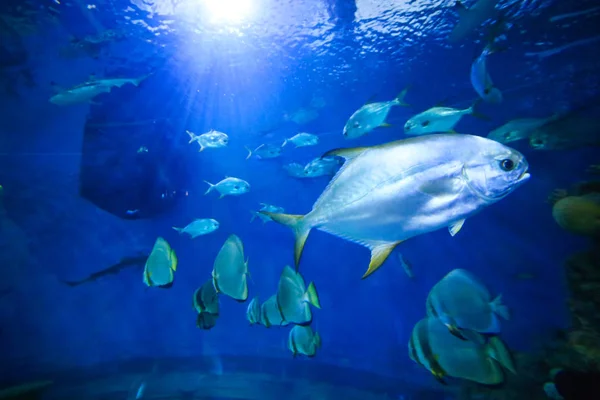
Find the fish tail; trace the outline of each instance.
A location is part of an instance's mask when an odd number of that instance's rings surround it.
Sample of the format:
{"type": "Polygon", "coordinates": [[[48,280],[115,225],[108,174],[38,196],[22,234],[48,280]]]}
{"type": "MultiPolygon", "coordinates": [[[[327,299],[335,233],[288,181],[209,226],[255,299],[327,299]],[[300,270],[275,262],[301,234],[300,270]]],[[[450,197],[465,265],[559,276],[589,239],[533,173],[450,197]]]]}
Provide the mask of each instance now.
{"type": "Polygon", "coordinates": [[[183,228],[173,227],[172,228],[179,233],[182,233],[183,232],[183,228]]]}
{"type": "Polygon", "coordinates": [[[508,320],[510,319],[510,313],[508,307],[502,303],[502,295],[498,295],[490,304],[493,312],[498,315],[502,317],[503,319],[508,320]]]}
{"type": "Polygon", "coordinates": [[[482,102],[482,98],[477,98],[467,110],[467,113],[476,118],[486,121],[490,121],[491,119],[490,117],[477,111],[476,112],[476,107],[482,102]]]}
{"type": "Polygon", "coordinates": [[[213,190],[216,185],[213,184],[207,181],[203,181],[209,185],[209,187],[205,193],[205,195],[209,194],[213,190]]]}
{"type": "Polygon", "coordinates": [[[252,223],[256,218],[258,216],[258,212],[254,211],[251,211],[252,215],[250,222],[252,223]]]}
{"type": "Polygon", "coordinates": [[[397,105],[405,107],[410,107],[411,105],[405,102],[404,99],[411,85],[407,85],[396,97],[393,102],[397,105]]]}
{"type": "Polygon", "coordinates": [[[186,132],[190,137],[190,139],[188,143],[191,143],[196,140],[196,135],[192,132],[188,130],[186,130],[186,132]]]}
{"type": "Polygon", "coordinates": [[[252,150],[246,146],[244,146],[248,152],[248,157],[247,155],[246,160],[250,159],[250,158],[252,155],[252,150]]]}
{"type": "Polygon", "coordinates": [[[140,85],[139,84],[154,73],[155,72],[151,72],[139,78],[133,80],[132,82],[136,87],[140,85]]]}
{"type": "Polygon", "coordinates": [[[283,142],[281,147],[284,147],[288,142],[288,141],[286,138],[283,142]]]}
{"type": "Polygon", "coordinates": [[[321,307],[319,297],[316,288],[315,284],[311,281],[306,292],[306,296],[308,303],[319,309],[321,309],[321,307]]]}
{"type": "Polygon", "coordinates": [[[302,255],[303,249],[309,234],[312,227],[305,223],[305,215],[296,215],[280,213],[273,213],[265,211],[258,211],[262,214],[269,216],[274,221],[280,224],[287,226],[293,230],[295,237],[295,248],[294,257],[296,270],[298,269],[299,263],[302,255]]]}
{"type": "Polygon", "coordinates": [[[497,361],[505,368],[514,374],[516,374],[515,366],[511,355],[509,350],[506,346],[503,341],[496,336],[490,338],[486,347],[486,352],[488,356],[497,361]]]}

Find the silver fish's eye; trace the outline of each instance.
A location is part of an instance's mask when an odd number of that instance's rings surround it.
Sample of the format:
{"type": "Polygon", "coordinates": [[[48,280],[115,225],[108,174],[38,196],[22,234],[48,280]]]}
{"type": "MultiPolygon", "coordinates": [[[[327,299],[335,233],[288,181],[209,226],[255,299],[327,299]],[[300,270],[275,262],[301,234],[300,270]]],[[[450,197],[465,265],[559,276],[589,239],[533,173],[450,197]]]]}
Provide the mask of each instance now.
{"type": "Polygon", "coordinates": [[[358,128],[360,127],[360,123],[357,121],[355,121],[353,125],[355,127],[353,128],[358,128]]]}
{"type": "Polygon", "coordinates": [[[507,172],[511,171],[516,167],[516,163],[513,160],[509,159],[504,159],[500,161],[500,165],[501,169],[507,172]]]}
{"type": "Polygon", "coordinates": [[[426,120],[427,121],[423,121],[421,124],[422,127],[424,127],[428,126],[430,122],[426,120]]]}

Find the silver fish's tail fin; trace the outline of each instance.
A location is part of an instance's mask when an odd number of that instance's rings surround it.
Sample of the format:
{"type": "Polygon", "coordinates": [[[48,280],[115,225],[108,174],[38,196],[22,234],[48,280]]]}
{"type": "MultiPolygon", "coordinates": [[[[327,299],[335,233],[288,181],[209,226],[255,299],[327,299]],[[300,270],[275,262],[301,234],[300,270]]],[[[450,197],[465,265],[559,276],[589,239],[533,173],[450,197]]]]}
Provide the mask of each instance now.
{"type": "Polygon", "coordinates": [[[317,292],[316,287],[313,282],[310,282],[310,283],[305,294],[306,298],[306,301],[310,304],[319,309],[321,309],[321,307],[319,297],[317,292]]]}
{"type": "Polygon", "coordinates": [[[190,139],[188,143],[192,143],[199,137],[192,132],[188,130],[186,130],[186,133],[189,135],[190,139]]]}
{"type": "Polygon", "coordinates": [[[304,246],[312,227],[306,224],[305,217],[304,215],[297,215],[278,213],[273,213],[265,211],[258,211],[262,214],[266,215],[276,222],[286,226],[293,230],[295,237],[295,248],[294,255],[296,271],[298,269],[304,246]]]}
{"type": "Polygon", "coordinates": [[[516,374],[516,369],[511,355],[509,350],[501,339],[496,336],[490,338],[486,347],[486,353],[493,359],[497,361],[505,368],[514,374],[516,374]]]}
{"type": "Polygon", "coordinates": [[[183,232],[183,228],[173,227],[172,227],[174,230],[181,234],[183,232]]]}
{"type": "Polygon", "coordinates": [[[245,146],[244,146],[247,151],[248,151],[248,156],[247,154],[246,160],[250,159],[252,155],[252,151],[249,147],[245,146]]]}
{"type": "Polygon", "coordinates": [[[470,115],[476,118],[486,121],[490,121],[491,119],[490,117],[477,111],[476,112],[476,107],[483,101],[481,98],[477,98],[467,110],[470,115]]]}
{"type": "Polygon", "coordinates": [[[508,307],[502,303],[502,295],[498,295],[490,304],[491,307],[493,312],[498,315],[502,317],[503,319],[508,320],[510,319],[510,313],[508,307]]]}
{"type": "Polygon", "coordinates": [[[151,72],[143,76],[136,79],[132,80],[132,84],[136,86],[136,87],[140,85],[140,83],[153,74],[155,73],[153,72],[151,72]]]}
{"type": "Polygon", "coordinates": [[[411,86],[412,85],[408,85],[396,96],[397,97],[393,100],[395,105],[397,105],[405,107],[410,107],[411,105],[405,102],[404,99],[407,93],[411,86]]]}
{"type": "Polygon", "coordinates": [[[205,193],[205,195],[209,194],[214,189],[216,185],[213,184],[207,181],[204,181],[205,183],[209,185],[209,187],[205,193]]]}
{"type": "Polygon", "coordinates": [[[256,218],[258,216],[258,212],[256,211],[251,211],[252,215],[250,222],[252,223],[256,218]]]}

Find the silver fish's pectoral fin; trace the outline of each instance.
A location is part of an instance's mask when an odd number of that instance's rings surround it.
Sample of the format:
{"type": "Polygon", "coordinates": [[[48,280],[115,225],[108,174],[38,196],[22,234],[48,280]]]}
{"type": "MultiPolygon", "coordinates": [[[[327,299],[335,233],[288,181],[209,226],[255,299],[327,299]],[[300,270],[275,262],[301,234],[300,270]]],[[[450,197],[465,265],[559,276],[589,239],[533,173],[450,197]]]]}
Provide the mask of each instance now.
{"type": "Polygon", "coordinates": [[[403,241],[397,241],[399,242],[387,243],[380,243],[371,245],[367,244],[371,251],[371,258],[370,263],[368,269],[362,277],[363,280],[381,267],[381,266],[389,256],[396,246],[403,241]]]}
{"type": "Polygon", "coordinates": [[[453,237],[460,231],[464,224],[465,220],[466,219],[461,219],[448,227],[449,232],[452,237],[453,237]]]}
{"type": "MultiPolygon", "coordinates": [[[[460,192],[461,186],[465,185],[464,181],[460,178],[451,178],[447,179],[425,182],[419,186],[418,190],[422,193],[433,197],[446,196],[452,194],[456,194],[460,192]]],[[[454,166],[456,170],[460,169],[463,166],[458,164],[454,166]]]]}

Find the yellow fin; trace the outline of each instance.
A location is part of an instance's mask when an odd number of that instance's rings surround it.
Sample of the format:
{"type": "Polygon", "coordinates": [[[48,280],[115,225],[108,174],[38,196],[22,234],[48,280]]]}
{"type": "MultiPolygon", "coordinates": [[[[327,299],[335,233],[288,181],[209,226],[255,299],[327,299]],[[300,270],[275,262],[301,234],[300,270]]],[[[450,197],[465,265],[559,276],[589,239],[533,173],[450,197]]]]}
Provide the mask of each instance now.
{"type": "Polygon", "coordinates": [[[517,374],[516,369],[511,355],[509,350],[506,346],[502,340],[494,336],[489,339],[487,346],[486,351],[489,356],[497,361],[505,368],[514,374],[517,374]]]}
{"type": "Polygon", "coordinates": [[[371,248],[371,260],[368,269],[362,277],[362,279],[366,278],[378,269],[385,261],[397,245],[401,243],[401,241],[398,242],[381,244],[371,248]]]}
{"type": "Polygon", "coordinates": [[[393,125],[385,122],[383,123],[378,127],[393,127],[393,125]]]}
{"type": "Polygon", "coordinates": [[[318,332],[315,332],[314,335],[314,342],[316,347],[319,348],[321,347],[321,338],[318,332]]]}
{"type": "Polygon", "coordinates": [[[172,271],[176,271],[177,269],[178,259],[173,249],[170,249],[170,255],[171,267],[172,271]]]}
{"type": "Polygon", "coordinates": [[[153,286],[152,285],[151,280],[150,282],[150,277],[148,272],[146,268],[144,271],[143,278],[144,285],[145,284],[149,287],[153,286]]]}
{"type": "Polygon", "coordinates": [[[298,268],[303,250],[305,244],[311,229],[304,221],[304,215],[297,215],[277,213],[273,213],[265,211],[258,211],[261,213],[270,217],[274,221],[280,224],[287,226],[293,230],[295,237],[295,247],[294,256],[296,271],[298,268]]]}
{"type": "Polygon", "coordinates": [[[331,150],[322,155],[322,157],[332,156],[336,156],[344,158],[346,160],[351,160],[357,157],[365,151],[371,147],[357,147],[355,148],[343,148],[331,150]]]}
{"type": "Polygon", "coordinates": [[[307,299],[309,303],[310,304],[319,309],[321,309],[320,302],[316,288],[316,287],[312,281],[308,286],[307,290],[306,295],[307,293],[307,299]]]}
{"type": "Polygon", "coordinates": [[[448,130],[446,133],[453,134],[457,134],[458,132],[453,129],[448,130]]]}
{"type": "Polygon", "coordinates": [[[458,221],[449,226],[448,229],[451,236],[454,237],[462,228],[464,224],[465,220],[466,219],[462,219],[458,221]]]}

